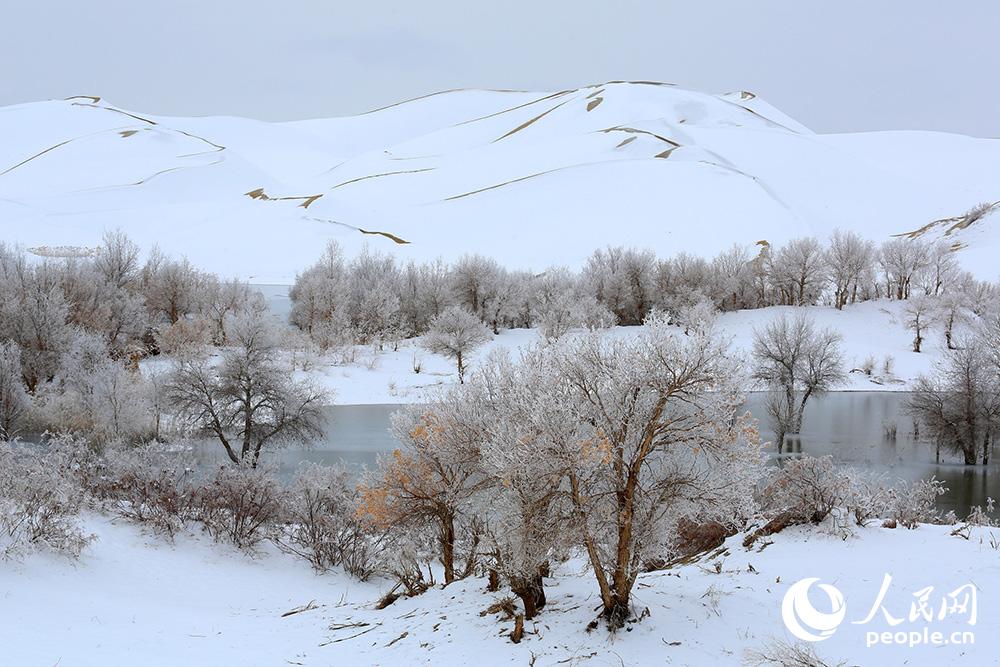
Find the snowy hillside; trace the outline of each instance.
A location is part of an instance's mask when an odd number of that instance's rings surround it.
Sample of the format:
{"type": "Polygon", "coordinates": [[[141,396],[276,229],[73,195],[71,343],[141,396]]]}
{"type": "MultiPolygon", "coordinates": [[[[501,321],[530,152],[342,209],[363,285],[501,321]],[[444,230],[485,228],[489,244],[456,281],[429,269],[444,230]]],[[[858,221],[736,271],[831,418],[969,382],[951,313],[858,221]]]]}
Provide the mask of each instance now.
{"type": "Polygon", "coordinates": [[[874,240],[920,230],[923,235],[944,235],[963,249],[966,267],[991,280],[998,277],[991,258],[1000,247],[999,216],[993,213],[966,227],[947,222],[977,204],[1000,200],[1000,141],[926,132],[817,135],[746,91],[717,97],[647,82],[617,82],[552,93],[463,90],[435,94],[354,117],[275,123],[236,118],[167,118],[122,110],[99,98],[82,97],[0,108],[0,223],[4,239],[50,255],[95,245],[105,229],[119,227],[145,248],[155,243],[172,255],[185,255],[198,267],[263,283],[285,283],[316,258],[327,239],[336,238],[350,251],[367,242],[410,259],[451,258],[470,251],[491,255],[510,268],[540,269],[553,264],[578,265],[596,248],[609,244],[648,246],[662,255],[683,251],[710,255],[734,243],[779,242],[805,234],[825,235],[836,227],[853,229],[874,240]]]}

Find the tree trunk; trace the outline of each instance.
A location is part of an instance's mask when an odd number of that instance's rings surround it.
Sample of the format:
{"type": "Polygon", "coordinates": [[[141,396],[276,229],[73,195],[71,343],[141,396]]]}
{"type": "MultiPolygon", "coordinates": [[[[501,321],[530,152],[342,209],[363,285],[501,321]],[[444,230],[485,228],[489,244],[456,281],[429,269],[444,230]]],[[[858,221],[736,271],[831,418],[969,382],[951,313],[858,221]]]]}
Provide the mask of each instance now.
{"type": "Polygon", "coordinates": [[[460,349],[457,353],[457,367],[460,384],[464,384],[464,372],[463,355],[460,349]]]}
{"type": "Polygon", "coordinates": [[[540,573],[530,577],[520,577],[512,578],[511,583],[511,590],[522,602],[524,609],[524,616],[526,620],[530,620],[534,618],[539,610],[545,606],[546,602],[543,579],[540,573]]]}
{"type": "Polygon", "coordinates": [[[455,580],[454,571],[454,546],[455,540],[454,519],[452,515],[447,515],[441,518],[442,523],[441,530],[442,562],[444,569],[445,586],[451,583],[455,580]]]}
{"type": "Polygon", "coordinates": [[[803,394],[803,396],[797,410],[793,416],[793,433],[797,434],[801,432],[802,423],[805,409],[808,399],[811,397],[812,389],[807,389],[803,394]]]}
{"type": "Polygon", "coordinates": [[[976,465],[977,463],[976,448],[975,443],[967,443],[963,442],[962,446],[964,457],[964,465],[976,465]]]}

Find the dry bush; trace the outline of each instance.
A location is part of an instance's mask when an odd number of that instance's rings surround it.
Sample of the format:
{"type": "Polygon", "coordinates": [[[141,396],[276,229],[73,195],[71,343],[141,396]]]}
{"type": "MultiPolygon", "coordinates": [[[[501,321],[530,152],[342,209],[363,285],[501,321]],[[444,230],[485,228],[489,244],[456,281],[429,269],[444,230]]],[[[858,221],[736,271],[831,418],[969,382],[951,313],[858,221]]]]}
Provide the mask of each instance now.
{"type": "Polygon", "coordinates": [[[765,646],[760,649],[747,650],[744,657],[744,664],[753,667],[842,667],[848,663],[844,662],[829,663],[823,660],[817,653],[814,647],[800,643],[792,644],[776,639],[771,639],[765,646]]]}
{"type": "Polygon", "coordinates": [[[283,523],[276,544],[283,550],[306,559],[318,570],[325,570],[339,565],[362,581],[367,580],[375,570],[381,538],[375,531],[368,530],[357,517],[358,497],[348,471],[342,466],[333,467],[314,464],[302,468],[285,496],[283,523]]]}
{"type": "Polygon", "coordinates": [[[60,473],[59,466],[36,452],[23,448],[16,448],[7,443],[0,443],[0,557],[17,557],[33,550],[45,548],[76,559],[92,538],[83,533],[77,519],[81,506],[80,494],[75,486],[60,473]]]}
{"type": "Polygon", "coordinates": [[[674,557],[687,557],[714,549],[722,545],[728,537],[735,532],[732,528],[717,521],[697,522],[686,518],[680,520],[677,525],[676,538],[671,551],[674,557]]]}
{"type": "Polygon", "coordinates": [[[267,469],[257,469],[244,466],[228,466],[222,468],[203,486],[198,489],[193,498],[195,516],[202,524],[205,530],[217,541],[229,541],[240,549],[251,549],[265,539],[273,535],[280,517],[283,497],[281,486],[267,469]]]}

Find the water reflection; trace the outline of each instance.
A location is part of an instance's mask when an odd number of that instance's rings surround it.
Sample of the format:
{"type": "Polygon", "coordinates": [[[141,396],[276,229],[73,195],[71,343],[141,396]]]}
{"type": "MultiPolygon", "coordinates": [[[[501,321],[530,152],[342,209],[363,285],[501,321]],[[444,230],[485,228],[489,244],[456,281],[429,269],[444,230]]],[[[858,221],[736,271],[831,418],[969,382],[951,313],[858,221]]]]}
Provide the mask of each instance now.
{"type": "MultiPolygon", "coordinates": [[[[884,474],[890,479],[916,480],[935,476],[945,482],[950,491],[939,502],[943,510],[953,509],[962,517],[972,505],[985,505],[987,497],[1000,497],[1000,468],[996,465],[967,467],[951,452],[941,452],[942,464],[935,463],[935,449],[914,437],[913,421],[903,410],[906,394],[893,392],[836,392],[812,400],[806,409],[802,432],[787,439],[783,454],[777,455],[774,446],[768,447],[773,463],[780,464],[780,459],[805,454],[816,456],[831,455],[837,462],[871,472],[884,474]],[[895,438],[886,432],[895,426],[895,438]]],[[[390,415],[402,406],[396,405],[364,405],[360,406],[334,406],[328,409],[328,422],[324,438],[309,449],[293,447],[274,452],[268,457],[284,475],[291,476],[302,462],[310,461],[327,464],[343,461],[354,469],[374,465],[379,453],[390,451],[396,444],[388,430],[390,415]]],[[[772,430],[764,405],[764,394],[751,394],[746,405],[759,421],[762,438],[770,440],[772,430]]],[[[205,462],[225,463],[225,458],[217,442],[205,442],[198,455],[205,462]]]]}

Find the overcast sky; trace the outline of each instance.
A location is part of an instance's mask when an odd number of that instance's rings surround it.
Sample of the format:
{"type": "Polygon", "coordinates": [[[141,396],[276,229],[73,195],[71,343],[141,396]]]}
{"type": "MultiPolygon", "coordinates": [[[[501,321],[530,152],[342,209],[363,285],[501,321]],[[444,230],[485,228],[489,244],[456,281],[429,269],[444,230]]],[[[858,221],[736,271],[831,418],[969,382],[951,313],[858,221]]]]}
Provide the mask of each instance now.
{"type": "Polygon", "coordinates": [[[6,3],[0,23],[0,105],[80,94],[100,95],[118,106],[152,113],[182,115],[232,114],[274,120],[349,114],[438,90],[465,87],[553,90],[616,79],[656,79],[708,92],[750,89],[815,130],[933,129],[1000,137],[1000,2],[955,0],[684,0],[509,0],[485,3],[474,0],[270,0],[17,0],[6,3]]]}

